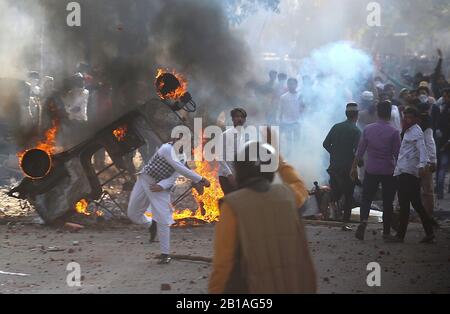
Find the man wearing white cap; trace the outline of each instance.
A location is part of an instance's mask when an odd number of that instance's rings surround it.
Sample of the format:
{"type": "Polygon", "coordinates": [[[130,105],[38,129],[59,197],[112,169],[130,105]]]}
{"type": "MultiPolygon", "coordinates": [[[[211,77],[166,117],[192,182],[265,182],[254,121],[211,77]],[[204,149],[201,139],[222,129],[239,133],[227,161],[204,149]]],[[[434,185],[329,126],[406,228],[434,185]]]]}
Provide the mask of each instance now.
{"type": "Polygon", "coordinates": [[[361,97],[361,107],[362,111],[360,113],[358,122],[358,126],[362,132],[367,125],[368,125],[376,122],[378,118],[377,117],[377,112],[375,102],[375,98],[373,92],[368,91],[364,91],[361,97]]]}

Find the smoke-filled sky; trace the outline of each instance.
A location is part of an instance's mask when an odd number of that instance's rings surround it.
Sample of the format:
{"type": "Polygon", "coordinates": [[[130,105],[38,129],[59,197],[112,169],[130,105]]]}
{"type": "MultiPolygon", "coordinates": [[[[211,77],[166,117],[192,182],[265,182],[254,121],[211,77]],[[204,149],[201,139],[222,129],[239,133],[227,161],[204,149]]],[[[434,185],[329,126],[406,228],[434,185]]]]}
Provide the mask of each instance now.
{"type": "Polygon", "coordinates": [[[247,71],[251,66],[246,43],[229,30],[229,25],[221,4],[216,1],[188,0],[134,0],[130,1],[110,0],[80,0],[82,16],[81,27],[68,27],[65,22],[68,13],[66,9],[67,1],[52,0],[24,1],[0,0],[0,65],[2,65],[2,77],[24,78],[27,70],[43,71],[42,74],[55,76],[59,80],[73,73],[78,62],[87,61],[107,74],[116,86],[122,86],[127,81],[139,80],[148,81],[150,91],[156,68],[160,66],[172,68],[187,75],[192,81],[192,85],[200,86],[219,103],[229,100],[243,84],[248,75],[247,71]]]}

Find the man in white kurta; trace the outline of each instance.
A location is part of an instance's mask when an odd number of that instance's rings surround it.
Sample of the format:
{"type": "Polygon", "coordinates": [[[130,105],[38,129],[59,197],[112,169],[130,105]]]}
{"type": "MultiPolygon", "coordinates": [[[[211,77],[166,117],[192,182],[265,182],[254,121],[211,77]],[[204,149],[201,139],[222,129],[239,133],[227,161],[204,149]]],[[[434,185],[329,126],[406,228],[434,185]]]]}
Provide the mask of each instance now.
{"type": "Polygon", "coordinates": [[[173,215],[173,210],[170,199],[170,190],[174,185],[177,178],[182,175],[191,180],[195,184],[208,186],[209,182],[187,167],[184,160],[175,151],[174,146],[175,142],[171,142],[163,145],[161,147],[138,176],[138,179],[132,192],[128,208],[128,216],[133,223],[150,227],[158,226],[157,231],[162,253],[160,263],[164,264],[170,262],[170,226],[174,224],[173,215]],[[152,219],[147,214],[148,212],[152,214],[152,219]]]}
{"type": "Polygon", "coordinates": [[[219,181],[222,189],[225,195],[232,193],[237,187],[233,165],[234,160],[235,162],[235,155],[245,143],[249,141],[245,126],[247,117],[247,112],[241,108],[237,108],[231,111],[231,115],[233,122],[233,127],[226,130],[218,140],[218,147],[222,147],[222,156],[217,156],[219,167],[219,181]]]}
{"type": "Polygon", "coordinates": [[[281,135],[284,141],[284,145],[285,149],[283,149],[286,156],[290,156],[293,150],[293,145],[295,144],[296,138],[298,138],[300,130],[301,109],[300,102],[300,95],[297,90],[298,86],[298,81],[291,77],[288,81],[288,92],[281,96],[279,110],[278,115],[278,119],[281,131],[281,135]]]}

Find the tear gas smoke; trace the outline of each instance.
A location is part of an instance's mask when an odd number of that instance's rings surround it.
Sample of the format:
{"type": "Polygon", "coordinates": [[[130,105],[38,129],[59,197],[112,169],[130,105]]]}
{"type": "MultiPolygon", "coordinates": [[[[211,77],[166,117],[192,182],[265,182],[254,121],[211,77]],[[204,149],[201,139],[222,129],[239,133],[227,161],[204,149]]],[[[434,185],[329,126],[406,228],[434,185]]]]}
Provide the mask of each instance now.
{"type": "Polygon", "coordinates": [[[312,184],[316,179],[324,183],[329,179],[326,170],[329,165],[329,156],[322,146],[323,141],[333,125],[346,119],[345,110],[347,103],[354,101],[358,101],[361,93],[365,88],[364,84],[374,69],[371,57],[361,50],[355,48],[349,43],[343,41],[327,45],[312,52],[311,56],[304,60],[299,73],[301,77],[308,76],[317,80],[313,87],[300,91],[306,101],[307,109],[301,120],[301,135],[293,146],[295,152],[292,160],[308,183],[312,184]]]}

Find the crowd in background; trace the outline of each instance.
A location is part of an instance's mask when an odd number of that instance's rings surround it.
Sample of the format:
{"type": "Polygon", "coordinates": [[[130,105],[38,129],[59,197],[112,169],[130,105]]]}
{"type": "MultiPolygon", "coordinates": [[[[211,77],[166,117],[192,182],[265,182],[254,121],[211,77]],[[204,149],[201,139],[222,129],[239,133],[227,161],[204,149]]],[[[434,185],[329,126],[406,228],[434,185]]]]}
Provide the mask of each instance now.
{"type": "MultiPolygon", "coordinates": [[[[353,196],[355,184],[360,184],[366,190],[365,197],[369,208],[380,183],[393,192],[383,194],[385,210],[389,212],[398,190],[398,178],[394,179],[394,174],[399,158],[411,159],[415,152],[409,152],[403,157],[400,150],[412,126],[420,126],[420,131],[414,141],[423,140],[423,147],[427,152],[426,163],[421,165],[420,175],[413,173],[420,177],[419,187],[420,201],[430,218],[430,224],[435,225],[435,221],[431,219],[435,206],[435,193],[438,200],[442,200],[445,195],[446,178],[449,167],[450,145],[450,84],[444,73],[444,59],[443,54],[439,49],[431,73],[419,72],[411,75],[412,62],[423,62],[423,60],[409,60],[409,67],[403,68],[398,64],[393,67],[392,58],[378,59],[376,74],[360,84],[360,90],[349,90],[348,86],[342,86],[342,92],[348,94],[347,98],[357,105],[357,118],[350,114],[347,121],[354,121],[333,128],[324,144],[327,151],[331,153],[330,181],[336,203],[344,196],[345,222],[350,218],[349,210],[354,203],[353,196]],[[370,145],[363,148],[370,150],[361,155],[359,175],[357,180],[351,180],[350,175],[353,159],[357,152],[360,138],[356,135],[358,130],[361,134],[361,139],[368,127],[387,119],[389,128],[384,127],[384,134],[398,134],[398,141],[392,142],[389,138],[383,140],[378,130],[371,135],[381,150],[387,150],[390,160],[385,169],[376,169],[367,176],[367,153],[378,154],[369,151],[374,148],[370,145]],[[384,104],[384,109],[389,108],[389,115],[380,116],[380,104],[384,104]],[[337,140],[342,132],[346,138],[337,140]],[[333,137],[335,142],[333,149],[331,142],[333,137]],[[392,147],[396,147],[397,152],[392,152],[392,147]],[[389,179],[382,177],[388,175],[389,179]]],[[[265,85],[259,87],[258,93],[269,95],[272,110],[267,113],[266,122],[280,127],[283,154],[291,157],[292,148],[302,131],[302,117],[312,110],[320,110],[321,104],[316,103],[313,90],[316,86],[320,86],[323,74],[316,77],[302,76],[300,85],[296,77],[289,78],[287,74],[270,71],[269,80],[265,85]]],[[[380,163],[380,159],[368,163],[380,163]]]]}

